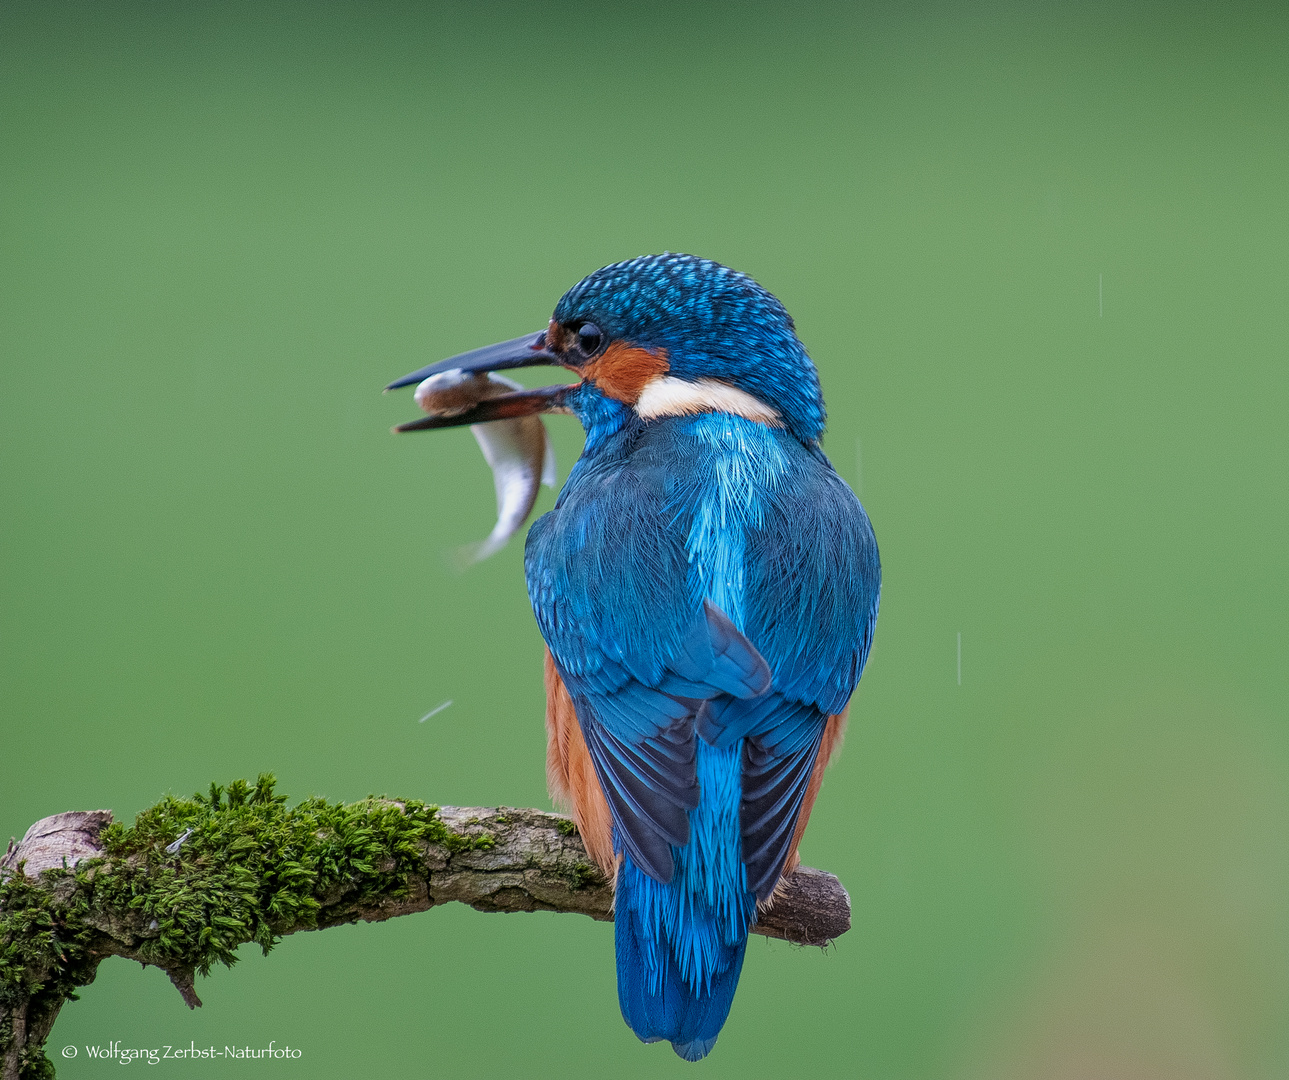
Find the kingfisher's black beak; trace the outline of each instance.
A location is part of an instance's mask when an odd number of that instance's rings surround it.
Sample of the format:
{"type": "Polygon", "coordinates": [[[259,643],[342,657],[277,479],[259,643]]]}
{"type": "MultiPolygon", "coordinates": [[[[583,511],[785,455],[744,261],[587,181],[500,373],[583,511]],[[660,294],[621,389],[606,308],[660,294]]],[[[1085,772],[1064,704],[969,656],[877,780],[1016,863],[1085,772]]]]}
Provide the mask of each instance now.
{"type": "Polygon", "coordinates": [[[543,331],[477,349],[446,359],[413,372],[389,384],[385,389],[391,390],[419,383],[431,376],[448,370],[460,370],[468,372],[485,372],[540,365],[560,366],[562,360],[546,346],[547,331],[543,331]]]}
{"type": "MultiPolygon", "coordinates": [[[[561,356],[547,346],[547,330],[474,350],[446,359],[413,372],[389,384],[386,391],[419,383],[432,376],[451,371],[483,374],[513,368],[548,365],[563,366],[561,356]]],[[[562,410],[564,396],[573,386],[562,384],[531,390],[522,390],[480,400],[450,414],[429,415],[397,426],[395,432],[427,430],[509,419],[562,410]]]]}
{"type": "Polygon", "coordinates": [[[396,426],[393,430],[397,432],[428,430],[517,418],[556,411],[564,410],[564,397],[576,384],[561,384],[506,394],[480,401],[461,412],[447,416],[428,415],[396,426]]]}

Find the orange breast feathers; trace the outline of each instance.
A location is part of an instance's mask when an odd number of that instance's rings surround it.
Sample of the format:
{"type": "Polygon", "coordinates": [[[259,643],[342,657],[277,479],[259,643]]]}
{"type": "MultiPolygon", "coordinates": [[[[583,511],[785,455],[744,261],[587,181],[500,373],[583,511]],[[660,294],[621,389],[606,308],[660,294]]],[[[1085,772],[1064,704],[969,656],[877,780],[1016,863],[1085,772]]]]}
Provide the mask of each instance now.
{"type": "Polygon", "coordinates": [[[544,669],[547,699],[546,724],[548,737],[547,756],[548,788],[554,800],[570,809],[589,856],[596,862],[611,881],[615,879],[615,859],[612,842],[612,821],[609,808],[600,786],[569,695],[556,668],[552,655],[547,648],[544,669]]]}
{"type": "MultiPolygon", "coordinates": [[[[554,800],[570,809],[588,853],[611,881],[615,879],[616,863],[612,843],[612,819],[581,731],[570,696],[547,648],[544,670],[547,697],[546,724],[548,737],[547,756],[548,788],[554,800]]],[[[824,769],[840,746],[849,709],[829,717],[815,764],[804,798],[784,870],[786,876],[800,864],[797,850],[822,783],[824,769]]]]}

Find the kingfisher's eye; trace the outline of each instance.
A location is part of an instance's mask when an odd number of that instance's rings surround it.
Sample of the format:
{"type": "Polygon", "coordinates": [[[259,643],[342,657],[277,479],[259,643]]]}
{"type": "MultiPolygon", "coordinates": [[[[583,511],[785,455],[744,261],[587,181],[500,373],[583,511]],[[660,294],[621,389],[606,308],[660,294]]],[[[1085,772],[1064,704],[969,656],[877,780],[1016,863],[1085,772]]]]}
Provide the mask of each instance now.
{"type": "Polygon", "coordinates": [[[579,348],[587,355],[592,355],[599,349],[602,342],[602,332],[594,323],[584,323],[577,331],[579,348]]]}

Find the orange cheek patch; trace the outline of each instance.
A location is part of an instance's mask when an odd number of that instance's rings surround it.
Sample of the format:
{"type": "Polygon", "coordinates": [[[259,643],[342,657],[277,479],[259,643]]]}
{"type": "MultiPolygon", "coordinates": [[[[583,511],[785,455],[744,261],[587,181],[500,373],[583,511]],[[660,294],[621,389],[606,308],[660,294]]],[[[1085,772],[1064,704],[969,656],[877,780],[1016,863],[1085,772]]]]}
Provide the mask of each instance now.
{"type": "Polygon", "coordinates": [[[645,385],[655,378],[666,374],[670,368],[665,350],[655,352],[618,341],[610,344],[601,355],[582,369],[583,376],[594,382],[605,395],[628,404],[635,404],[645,385]]]}

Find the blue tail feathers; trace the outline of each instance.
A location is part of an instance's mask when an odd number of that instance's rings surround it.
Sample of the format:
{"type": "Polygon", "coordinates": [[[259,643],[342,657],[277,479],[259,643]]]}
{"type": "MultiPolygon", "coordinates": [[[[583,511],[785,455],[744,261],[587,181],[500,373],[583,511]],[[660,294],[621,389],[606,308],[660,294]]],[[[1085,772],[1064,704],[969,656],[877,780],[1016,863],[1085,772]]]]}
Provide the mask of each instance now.
{"type": "Polygon", "coordinates": [[[708,1054],[728,1016],[742,966],[746,943],[746,928],[734,943],[716,939],[715,926],[698,911],[699,925],[690,922],[674,927],[669,935],[659,903],[671,898],[657,895],[671,890],[674,886],[658,884],[629,862],[628,856],[619,872],[615,905],[615,937],[619,1000],[625,1021],[644,1042],[668,1039],[681,1057],[694,1062],[708,1054]]]}
{"type": "Polygon", "coordinates": [[[738,844],[738,773],[741,745],[719,750],[699,742],[698,769],[704,793],[703,805],[691,812],[691,840],[685,847],[674,847],[675,871],[671,883],[662,884],[637,867],[626,853],[617,876],[615,903],[615,936],[619,1002],[625,1021],[644,1042],[668,1039],[679,1056],[694,1062],[709,1053],[729,1013],[743,963],[748,929],[755,917],[755,897],[747,888],[738,844]]]}

